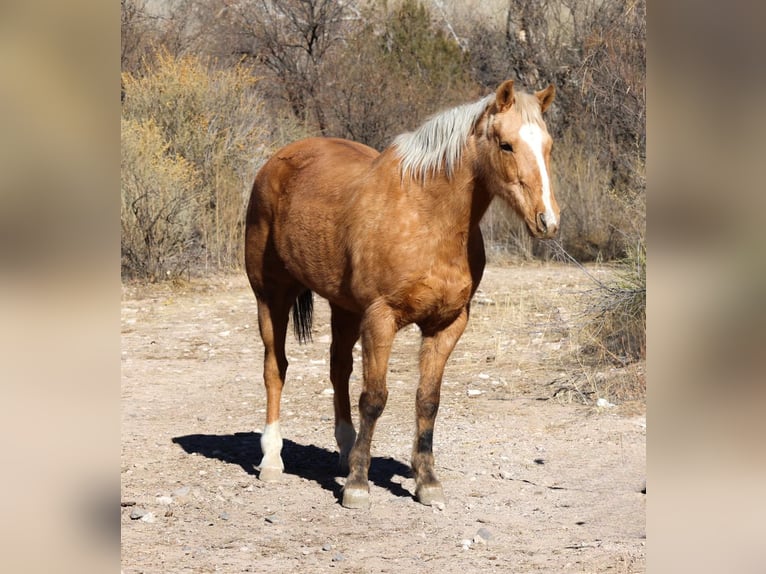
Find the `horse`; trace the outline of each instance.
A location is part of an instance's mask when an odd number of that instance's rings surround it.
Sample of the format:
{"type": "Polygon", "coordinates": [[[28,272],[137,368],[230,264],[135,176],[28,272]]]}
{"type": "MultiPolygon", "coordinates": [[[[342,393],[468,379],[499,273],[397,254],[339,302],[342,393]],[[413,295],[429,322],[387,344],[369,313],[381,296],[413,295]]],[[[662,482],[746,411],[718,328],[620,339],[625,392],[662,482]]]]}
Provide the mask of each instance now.
{"type": "Polygon", "coordinates": [[[342,472],[348,471],[340,502],[346,508],[369,509],[370,448],[376,424],[387,402],[387,366],[394,337],[405,326],[416,323],[422,335],[416,396],[416,429],[411,458],[416,500],[425,505],[445,505],[443,488],[434,471],[433,435],[445,365],[469,319],[470,303],[482,277],[486,259],[479,223],[494,196],[503,199],[522,220],[532,237],[551,238],[558,232],[560,214],[550,179],[551,137],[542,116],[555,97],[554,85],[533,93],[514,89],[514,80],[507,80],[485,98],[435,114],[413,132],[400,134],[382,153],[358,142],[328,137],[307,138],[279,149],[257,172],[246,211],[245,268],[257,302],[259,331],[264,347],[263,375],[267,404],[259,479],[278,482],[285,467],[281,458],[280,401],[288,366],[285,344],[291,308],[295,333],[300,343],[311,339],[313,292],[328,300],[331,311],[330,378],[334,389],[335,434],[342,472]],[[358,404],[359,430],[358,435],[351,419],[349,380],[353,366],[352,349],[361,336],[363,382],[358,404]]]}

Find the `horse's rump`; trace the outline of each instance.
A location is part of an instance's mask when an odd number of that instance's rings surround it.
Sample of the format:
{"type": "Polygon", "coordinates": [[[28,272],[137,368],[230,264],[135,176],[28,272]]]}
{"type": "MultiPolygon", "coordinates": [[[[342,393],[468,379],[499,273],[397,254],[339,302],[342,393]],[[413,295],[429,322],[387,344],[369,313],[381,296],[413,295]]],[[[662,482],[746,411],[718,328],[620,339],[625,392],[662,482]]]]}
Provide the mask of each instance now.
{"type": "Polygon", "coordinates": [[[247,217],[247,232],[253,242],[270,245],[252,251],[279,261],[292,279],[327,298],[351,305],[342,285],[349,266],[347,232],[353,221],[353,198],[380,152],[362,144],[335,138],[309,138],[291,144],[279,150],[262,168],[255,181],[247,217]]]}

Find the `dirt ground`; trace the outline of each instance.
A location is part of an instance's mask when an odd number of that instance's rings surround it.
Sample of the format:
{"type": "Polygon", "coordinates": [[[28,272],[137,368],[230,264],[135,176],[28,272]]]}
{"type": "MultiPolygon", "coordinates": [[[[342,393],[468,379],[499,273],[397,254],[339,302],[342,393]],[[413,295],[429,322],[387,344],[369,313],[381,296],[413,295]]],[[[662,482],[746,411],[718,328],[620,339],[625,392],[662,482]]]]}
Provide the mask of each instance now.
{"type": "MultiPolygon", "coordinates": [[[[121,478],[122,573],[188,572],[338,572],[342,573],[595,572],[645,572],[645,403],[617,391],[633,380],[643,382],[643,363],[623,368],[587,365],[578,351],[579,312],[591,283],[581,269],[560,265],[489,267],[473,306],[470,324],[447,365],[434,440],[435,466],[448,502],[444,510],[417,504],[408,465],[414,431],[414,410],[419,334],[415,326],[398,333],[389,368],[389,400],[373,440],[370,511],[348,511],[339,502],[344,479],[337,471],[329,364],[329,311],[323,299],[315,298],[314,343],[303,346],[288,338],[289,367],[282,409],[285,473],[281,483],[261,483],[257,477],[265,407],[255,301],[244,276],[229,276],[173,286],[124,286],[122,303],[121,478]]],[[[357,348],[351,386],[353,404],[359,397],[361,363],[357,348]]]]}

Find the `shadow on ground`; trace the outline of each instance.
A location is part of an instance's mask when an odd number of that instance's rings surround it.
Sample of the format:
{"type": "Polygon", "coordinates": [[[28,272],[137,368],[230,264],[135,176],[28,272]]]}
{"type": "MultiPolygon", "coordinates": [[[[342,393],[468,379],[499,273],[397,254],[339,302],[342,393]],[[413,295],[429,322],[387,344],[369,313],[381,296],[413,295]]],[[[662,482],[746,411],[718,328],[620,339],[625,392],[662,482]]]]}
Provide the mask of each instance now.
{"type": "MultiPolygon", "coordinates": [[[[233,434],[220,435],[193,434],[173,438],[172,442],[179,445],[187,453],[195,453],[231,464],[239,465],[248,475],[258,476],[258,465],[262,457],[260,443],[261,433],[242,432],[233,434]]],[[[341,476],[337,452],[311,445],[303,445],[284,438],[282,454],[286,474],[292,474],[315,482],[325,489],[333,493],[340,502],[342,496],[342,486],[336,478],[341,476]]],[[[411,477],[410,467],[390,457],[373,457],[369,473],[369,480],[376,485],[389,491],[396,496],[414,498],[412,493],[407,490],[398,482],[393,481],[394,477],[411,477]]]]}

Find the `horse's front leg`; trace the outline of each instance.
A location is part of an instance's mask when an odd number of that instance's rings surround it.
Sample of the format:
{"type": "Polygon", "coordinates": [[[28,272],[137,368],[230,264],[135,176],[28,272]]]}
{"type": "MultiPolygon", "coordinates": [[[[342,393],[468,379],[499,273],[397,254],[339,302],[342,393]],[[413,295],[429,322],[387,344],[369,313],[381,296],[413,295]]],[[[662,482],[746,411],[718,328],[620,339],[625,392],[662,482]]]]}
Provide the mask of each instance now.
{"type": "Polygon", "coordinates": [[[416,397],[416,434],[414,442],[411,463],[416,482],[416,496],[419,502],[426,505],[442,505],[445,501],[442,487],[434,473],[433,439],[435,419],[439,408],[442,379],[446,362],[463,332],[468,321],[468,310],[466,307],[454,322],[444,329],[434,333],[423,332],[420,358],[420,380],[416,397]]]}
{"type": "Polygon", "coordinates": [[[390,309],[384,306],[369,308],[362,321],[361,330],[363,361],[363,388],[359,401],[359,431],[354,445],[349,454],[349,474],[344,487],[342,505],[348,508],[369,508],[369,493],[368,474],[371,457],[371,442],[377,420],[382,413],[387,401],[386,374],[391,348],[396,331],[396,322],[390,309]]]}

